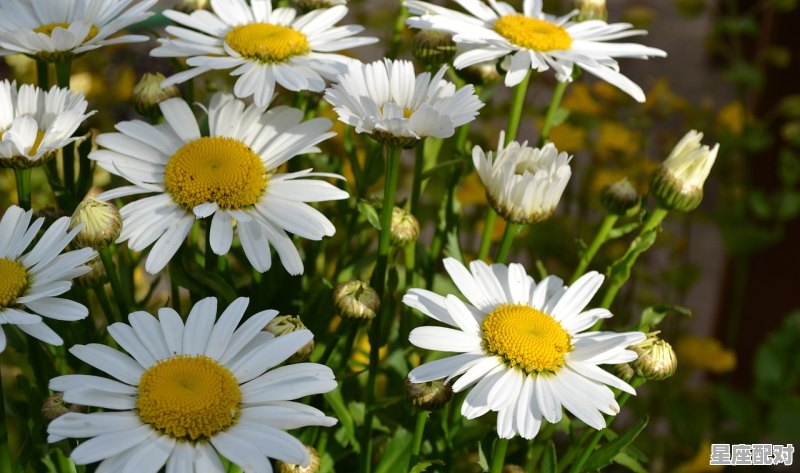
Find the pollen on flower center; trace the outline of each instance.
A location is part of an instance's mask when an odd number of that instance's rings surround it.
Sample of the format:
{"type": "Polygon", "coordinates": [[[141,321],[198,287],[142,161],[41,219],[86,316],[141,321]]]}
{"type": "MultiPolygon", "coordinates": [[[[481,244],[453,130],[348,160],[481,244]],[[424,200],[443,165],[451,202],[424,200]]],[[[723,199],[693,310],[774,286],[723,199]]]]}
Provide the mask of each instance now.
{"type": "Polygon", "coordinates": [[[566,29],[544,20],[536,19],[517,14],[501,16],[495,23],[493,27],[496,32],[514,44],[531,50],[543,52],[569,49],[572,43],[572,39],[566,29]]]}
{"type": "Polygon", "coordinates": [[[528,373],[555,372],[564,364],[564,354],[572,350],[571,339],[567,331],[549,315],[526,305],[511,304],[499,306],[482,321],[483,347],[487,353],[502,357],[512,367],[516,366],[528,373]]]}
{"type": "Polygon", "coordinates": [[[165,187],[175,202],[190,210],[203,203],[214,202],[222,209],[238,209],[254,205],[262,195],[267,183],[268,175],[261,158],[242,142],[231,138],[215,137],[204,137],[188,143],[176,151],[166,166],[164,178],[165,187]]]}
{"type": "Polygon", "coordinates": [[[268,63],[281,63],[295,56],[305,55],[310,52],[310,48],[307,36],[300,32],[289,27],[264,23],[253,23],[235,27],[226,34],[225,41],[230,47],[244,57],[268,63]]]}
{"type": "Polygon", "coordinates": [[[140,419],[160,432],[180,440],[191,441],[210,438],[215,434],[234,425],[238,421],[241,390],[235,377],[227,368],[216,361],[203,355],[196,356],[178,356],[160,361],[146,370],[140,378],[136,405],[140,419]]]}
{"type": "MultiPolygon", "coordinates": [[[[45,35],[52,37],[53,31],[57,28],[69,29],[70,24],[65,22],[58,22],[54,23],[47,24],[34,28],[34,32],[47,34],[45,35]]],[[[95,25],[91,25],[89,32],[85,38],[81,41],[88,41],[94,38],[98,34],[98,30],[95,25]]]]}
{"type": "Polygon", "coordinates": [[[23,294],[29,285],[28,275],[25,267],[15,261],[2,258],[0,258],[0,292],[0,308],[6,308],[14,304],[15,300],[23,294]]]}

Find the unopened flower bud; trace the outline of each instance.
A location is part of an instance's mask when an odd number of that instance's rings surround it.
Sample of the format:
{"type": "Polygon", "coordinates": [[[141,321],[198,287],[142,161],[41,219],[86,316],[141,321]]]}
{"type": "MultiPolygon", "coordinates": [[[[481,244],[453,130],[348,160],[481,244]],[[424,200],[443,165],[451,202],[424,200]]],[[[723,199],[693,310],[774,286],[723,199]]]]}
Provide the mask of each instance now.
{"type": "Polygon", "coordinates": [[[440,409],[449,402],[453,395],[452,387],[440,380],[418,383],[412,383],[408,377],[405,381],[405,389],[407,397],[413,405],[425,410],[432,411],[440,409]]]}
{"type": "Polygon", "coordinates": [[[97,249],[105,247],[111,244],[120,236],[122,221],[119,210],[113,203],[101,201],[89,196],[84,199],[77,207],[71,218],[71,229],[82,223],[82,227],[72,242],[74,246],[78,248],[89,247],[97,249]]]}
{"type": "Polygon", "coordinates": [[[576,0],[576,7],[579,12],[577,17],[577,21],[597,20],[601,20],[605,21],[607,18],[606,0],[576,0]]]}
{"type": "Polygon", "coordinates": [[[45,400],[42,406],[41,411],[42,415],[46,420],[51,421],[63,415],[71,412],[76,413],[85,412],[85,406],[66,403],[63,399],[63,393],[56,393],[45,400]]]}
{"type": "Polygon", "coordinates": [[[293,2],[299,11],[306,12],[318,9],[325,8],[329,8],[338,5],[346,5],[348,1],[344,0],[293,0],[293,2]]]}
{"type": "Polygon", "coordinates": [[[437,66],[451,62],[456,52],[456,47],[451,35],[445,32],[433,30],[419,30],[414,37],[412,53],[416,59],[426,66],[437,66]]]}
{"type": "Polygon", "coordinates": [[[308,466],[304,467],[300,465],[287,463],[282,461],[278,461],[276,462],[278,473],[315,473],[319,471],[321,461],[318,452],[312,446],[306,445],[311,459],[308,466]]]}
{"type": "Polygon", "coordinates": [[[466,81],[474,85],[485,86],[497,82],[503,77],[498,70],[498,61],[494,60],[476,64],[460,69],[456,70],[457,75],[466,81]]]}
{"type": "Polygon", "coordinates": [[[704,134],[693,130],[683,137],[665,161],[656,171],[651,180],[650,191],[663,207],[679,211],[686,212],[693,210],[699,205],[703,197],[703,186],[716,159],[719,148],[719,143],[712,148],[700,144],[704,134]]]}
{"type": "Polygon", "coordinates": [[[608,212],[615,215],[624,216],[631,216],[635,214],[639,211],[641,198],[640,197],[627,178],[625,178],[605,187],[601,193],[601,202],[608,212]]]}
{"type": "Polygon", "coordinates": [[[141,78],[139,82],[133,89],[132,102],[135,110],[142,115],[149,117],[155,115],[159,112],[159,104],[167,99],[180,96],[180,91],[174,84],[162,89],[161,84],[166,78],[162,73],[145,73],[141,78]]]}
{"type": "Polygon", "coordinates": [[[182,12],[191,13],[197,10],[208,9],[210,5],[210,0],[180,0],[177,5],[176,8],[182,12]]]}
{"type": "Polygon", "coordinates": [[[342,317],[358,319],[371,319],[375,317],[380,305],[380,297],[374,289],[370,287],[367,283],[359,280],[352,280],[339,285],[335,288],[333,294],[333,298],[334,304],[342,317]]]}
{"type": "Polygon", "coordinates": [[[93,288],[106,283],[108,280],[107,273],[100,257],[98,256],[85,264],[91,268],[90,271],[72,280],[78,285],[86,289],[93,288]]]}
{"type": "MultiPolygon", "coordinates": [[[[283,315],[285,316],[277,316],[268,323],[264,330],[271,333],[277,337],[301,330],[307,329],[301,320],[299,316],[283,315]]],[[[287,360],[291,363],[295,363],[303,361],[309,357],[315,346],[314,342],[312,339],[287,360]]]]}
{"type": "Polygon", "coordinates": [[[670,344],[656,336],[657,332],[649,335],[646,339],[638,344],[630,348],[638,354],[638,358],[634,361],[631,364],[637,375],[649,380],[662,380],[671,377],[676,371],[678,362],[676,354],[670,344]]]}
{"type": "Polygon", "coordinates": [[[392,243],[399,246],[404,246],[415,241],[419,237],[420,227],[418,220],[411,214],[403,209],[395,206],[393,210],[390,230],[392,243]]]}
{"type": "Polygon", "coordinates": [[[636,374],[633,368],[627,362],[622,364],[618,364],[611,367],[613,373],[621,379],[625,381],[630,381],[636,374]]]}
{"type": "Polygon", "coordinates": [[[505,464],[502,469],[502,473],[525,473],[525,471],[523,467],[519,465],[513,464],[505,464]]]}

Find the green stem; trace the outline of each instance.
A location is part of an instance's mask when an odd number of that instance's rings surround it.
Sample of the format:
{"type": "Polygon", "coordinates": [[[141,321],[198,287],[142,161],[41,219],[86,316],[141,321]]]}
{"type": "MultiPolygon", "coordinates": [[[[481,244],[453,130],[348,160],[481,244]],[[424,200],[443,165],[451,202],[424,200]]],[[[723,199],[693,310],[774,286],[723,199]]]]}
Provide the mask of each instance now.
{"type": "Polygon", "coordinates": [[[106,294],[105,289],[103,284],[97,284],[92,288],[106,316],[107,321],[112,322],[120,321],[124,315],[118,316],[114,311],[106,294]]]}
{"type": "Polygon", "coordinates": [[[516,236],[523,227],[523,225],[510,222],[507,223],[495,260],[496,263],[504,263],[510,251],[511,246],[515,236],[516,236]]]}
{"type": "Polygon", "coordinates": [[[418,460],[424,436],[426,422],[430,413],[427,411],[420,409],[417,412],[415,429],[410,458],[409,468],[413,468],[416,464],[418,460]]]}
{"type": "Polygon", "coordinates": [[[396,58],[402,40],[402,36],[405,30],[405,24],[408,14],[408,10],[403,6],[401,6],[396,18],[389,48],[386,57],[392,59],[396,58]]]}
{"type": "Polygon", "coordinates": [[[121,317],[124,319],[129,313],[128,296],[121,286],[120,282],[112,256],[112,248],[108,246],[99,250],[100,257],[106,271],[107,276],[111,285],[113,294],[117,301],[121,317]]]}
{"type": "Polygon", "coordinates": [[[353,141],[353,135],[354,131],[352,125],[347,125],[345,129],[344,140],[344,149],[350,163],[354,179],[354,186],[356,189],[359,197],[364,196],[364,182],[362,169],[358,161],[357,153],[353,141]]]}
{"type": "MultiPolygon", "coordinates": [[[[602,308],[610,308],[619,290],[628,280],[630,271],[626,271],[627,274],[613,277],[607,291],[604,296],[600,306],[602,308]]],[[[644,235],[658,227],[667,215],[669,211],[665,208],[658,206],[646,219],[639,232],[639,236],[644,235]]],[[[635,255],[629,262],[629,265],[633,265],[640,253],[635,255]]]]}
{"type": "Polygon", "coordinates": [[[489,251],[491,244],[491,239],[493,232],[497,215],[497,213],[490,207],[487,214],[478,255],[478,260],[486,260],[488,257],[489,251]]]}
{"type": "Polygon", "coordinates": [[[505,462],[505,458],[508,447],[509,440],[502,438],[498,438],[495,444],[492,458],[492,462],[490,472],[493,473],[501,473],[505,462]]]}
{"type": "MultiPolygon", "coordinates": [[[[64,174],[63,181],[64,187],[70,194],[74,194],[75,175],[74,162],[74,144],[69,144],[62,149],[63,163],[63,170],[64,174]]],[[[71,65],[71,59],[60,60],[55,62],[55,66],[57,82],[58,87],[65,89],[70,89],[71,65]]],[[[75,198],[72,195],[70,199],[75,198]]]]}
{"type": "Polygon", "coordinates": [[[393,146],[388,146],[385,173],[385,185],[383,206],[381,214],[381,227],[378,248],[378,256],[376,265],[372,275],[371,285],[381,297],[382,301],[381,308],[378,314],[371,322],[370,337],[370,362],[368,370],[367,393],[366,405],[367,411],[365,418],[363,439],[365,447],[362,457],[362,472],[367,473],[371,471],[372,450],[373,446],[372,425],[374,414],[373,404],[376,398],[379,357],[379,352],[381,345],[381,327],[383,318],[390,316],[387,309],[392,305],[388,303],[389,297],[386,290],[391,237],[391,221],[395,200],[399,171],[400,156],[403,149],[393,146]]]}
{"type": "Polygon", "coordinates": [[[553,125],[553,121],[566,89],[568,82],[559,82],[554,91],[553,96],[547,110],[544,122],[538,141],[538,146],[542,146],[549,139],[549,135],[553,125]]]}
{"type": "Polygon", "coordinates": [[[425,141],[423,141],[415,147],[415,159],[414,172],[410,202],[410,213],[415,216],[419,205],[421,193],[422,177],[422,173],[424,165],[424,145],[425,141]]]}
{"type": "Polygon", "coordinates": [[[18,205],[25,210],[31,210],[31,176],[32,168],[15,168],[15,172],[18,200],[18,205]]]}
{"type": "Polygon", "coordinates": [[[351,356],[356,339],[360,330],[360,323],[353,323],[348,333],[340,358],[338,370],[339,373],[343,373],[346,369],[351,356]]]}
{"type": "Polygon", "coordinates": [[[516,139],[528,86],[532,73],[530,69],[526,74],[524,79],[515,88],[511,111],[505,138],[505,143],[507,144],[516,139]]]}
{"type": "Polygon", "coordinates": [[[37,71],[37,79],[38,87],[43,90],[48,90],[50,86],[49,77],[49,63],[45,61],[37,59],[36,61],[37,71]]]}
{"type": "MultiPolygon", "coordinates": [[[[580,473],[583,466],[593,452],[599,441],[603,436],[605,429],[594,431],[588,443],[585,447],[581,455],[569,471],[571,473],[580,473]]],[[[631,393],[624,392],[619,396],[618,403],[620,409],[625,405],[631,396],[631,393]]],[[[645,379],[636,377],[631,381],[631,385],[635,388],[641,385],[645,379]]],[[[608,416],[606,423],[606,428],[608,428],[615,417],[613,416],[608,416]]]]}
{"type": "Polygon", "coordinates": [[[572,276],[569,283],[570,285],[579,277],[584,273],[590,263],[596,255],[599,249],[608,239],[609,234],[618,220],[619,216],[614,214],[607,214],[604,219],[598,231],[590,245],[581,257],[579,263],[572,276]]]}

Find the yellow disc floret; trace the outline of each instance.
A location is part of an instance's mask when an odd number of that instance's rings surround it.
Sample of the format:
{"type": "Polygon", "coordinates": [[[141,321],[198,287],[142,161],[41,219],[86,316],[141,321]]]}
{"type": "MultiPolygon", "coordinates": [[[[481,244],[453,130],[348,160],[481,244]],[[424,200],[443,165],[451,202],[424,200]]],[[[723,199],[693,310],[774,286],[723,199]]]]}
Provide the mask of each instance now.
{"type": "MultiPolygon", "coordinates": [[[[44,25],[34,28],[33,32],[34,31],[38,33],[43,33],[48,36],[52,37],[53,31],[57,28],[69,29],[70,23],[61,22],[57,22],[44,25]]],[[[91,25],[89,32],[83,41],[88,41],[94,38],[98,34],[98,30],[95,25],[91,25]]]]}
{"type": "Polygon", "coordinates": [[[310,52],[310,48],[307,36],[300,32],[289,27],[264,23],[254,23],[235,27],[226,34],[225,41],[228,46],[246,58],[268,63],[283,63],[292,57],[304,55],[310,52]]]}
{"type": "Polygon", "coordinates": [[[571,339],[567,331],[549,315],[526,305],[509,304],[499,306],[486,317],[482,323],[483,339],[483,348],[487,353],[502,357],[510,366],[519,368],[528,373],[555,372],[564,364],[564,354],[572,350],[571,339]]]}
{"type": "Polygon", "coordinates": [[[15,261],[2,258],[0,258],[0,288],[0,308],[6,308],[14,304],[16,299],[24,293],[29,284],[28,274],[24,266],[15,261]]]}
{"type": "Polygon", "coordinates": [[[544,20],[536,19],[517,14],[502,16],[495,23],[493,27],[496,32],[515,45],[536,51],[544,52],[558,50],[568,50],[572,43],[572,38],[565,28],[559,26],[544,20]]]}
{"type": "Polygon", "coordinates": [[[211,438],[214,434],[227,429],[237,422],[240,410],[241,390],[236,379],[229,369],[203,354],[197,356],[177,356],[161,361],[147,369],[141,377],[136,405],[140,419],[162,433],[173,437],[179,440],[192,441],[211,438]]]}
{"type": "Polygon", "coordinates": [[[267,183],[268,175],[261,158],[242,142],[231,138],[215,137],[204,137],[188,143],[176,151],[167,164],[165,170],[164,181],[166,189],[171,195],[174,201],[189,210],[202,203],[215,202],[221,209],[239,209],[254,205],[262,195],[267,183]]]}

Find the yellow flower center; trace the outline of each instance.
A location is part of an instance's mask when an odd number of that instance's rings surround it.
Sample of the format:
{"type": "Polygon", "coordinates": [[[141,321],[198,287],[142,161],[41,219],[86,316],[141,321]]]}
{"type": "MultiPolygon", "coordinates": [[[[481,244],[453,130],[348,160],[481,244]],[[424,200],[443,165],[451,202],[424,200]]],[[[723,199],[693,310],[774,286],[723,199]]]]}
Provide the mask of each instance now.
{"type": "Polygon", "coordinates": [[[14,304],[15,300],[23,294],[27,288],[29,283],[27,271],[24,266],[15,261],[2,258],[0,258],[0,308],[6,308],[14,304]]]}
{"type": "Polygon", "coordinates": [[[510,366],[516,366],[528,373],[555,372],[564,364],[564,354],[572,350],[571,338],[566,330],[549,315],[526,305],[511,304],[499,306],[486,317],[482,323],[483,339],[483,348],[487,353],[503,357],[510,366]]]}
{"type": "Polygon", "coordinates": [[[306,35],[291,28],[283,26],[264,23],[253,23],[235,27],[227,33],[225,40],[230,47],[246,58],[268,63],[281,63],[292,57],[304,55],[310,52],[310,47],[306,35]]]}
{"type": "MultiPolygon", "coordinates": [[[[69,28],[70,24],[65,22],[57,22],[44,25],[38,27],[33,30],[38,33],[43,33],[51,37],[54,30],[59,27],[65,29],[69,28]]],[[[95,25],[91,25],[89,32],[83,41],[88,41],[94,38],[98,34],[98,30],[95,25]]]]}
{"type": "Polygon", "coordinates": [[[495,23],[493,27],[496,32],[514,44],[531,50],[543,52],[569,49],[572,43],[572,39],[566,29],[546,21],[532,18],[517,14],[502,16],[495,23]]]}
{"type": "Polygon", "coordinates": [[[222,209],[238,209],[254,205],[262,195],[269,177],[261,158],[242,142],[231,138],[217,137],[203,137],[186,144],[176,151],[166,166],[164,180],[165,186],[175,202],[190,210],[203,203],[214,202],[222,209]]]}
{"type": "Polygon", "coordinates": [[[197,356],[177,356],[161,361],[147,369],[140,378],[138,397],[136,405],[140,419],[160,432],[180,440],[191,441],[210,438],[217,433],[234,425],[238,421],[241,390],[235,377],[227,368],[216,361],[203,355],[197,356]]]}

